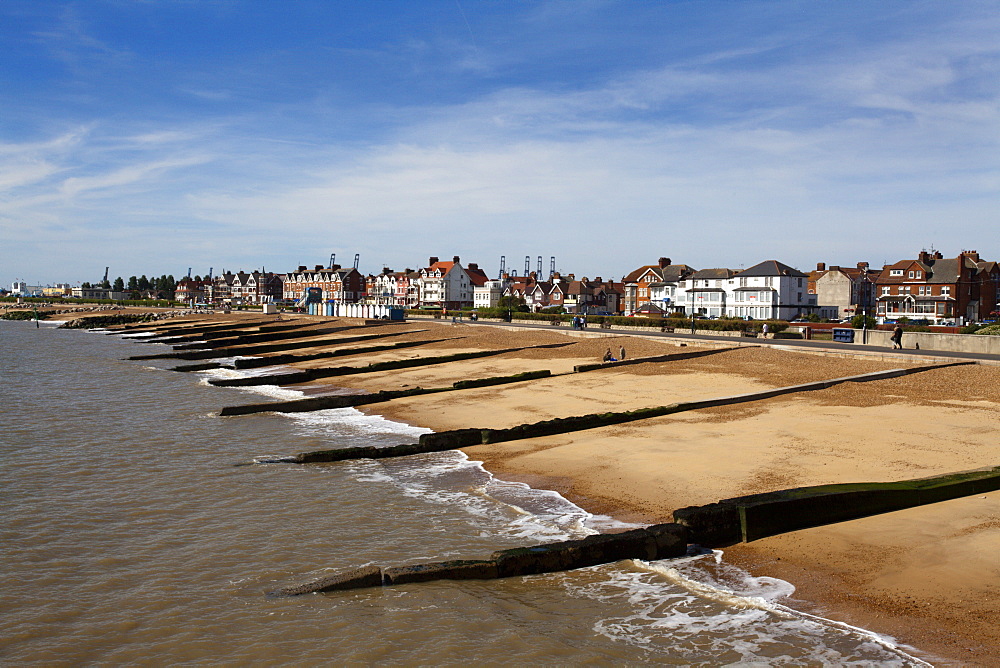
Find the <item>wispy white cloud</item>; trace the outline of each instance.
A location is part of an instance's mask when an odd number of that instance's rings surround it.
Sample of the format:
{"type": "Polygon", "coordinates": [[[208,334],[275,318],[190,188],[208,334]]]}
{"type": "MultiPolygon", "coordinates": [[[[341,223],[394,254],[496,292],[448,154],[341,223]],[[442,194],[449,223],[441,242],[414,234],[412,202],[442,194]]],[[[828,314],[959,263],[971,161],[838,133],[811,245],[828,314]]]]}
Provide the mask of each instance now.
{"type": "Polygon", "coordinates": [[[66,178],[60,185],[59,190],[62,195],[73,197],[92,191],[112,189],[145,181],[151,188],[158,184],[152,183],[154,178],[171,170],[203,164],[212,160],[206,156],[193,156],[158,161],[149,163],[135,164],[92,176],[66,178]]]}

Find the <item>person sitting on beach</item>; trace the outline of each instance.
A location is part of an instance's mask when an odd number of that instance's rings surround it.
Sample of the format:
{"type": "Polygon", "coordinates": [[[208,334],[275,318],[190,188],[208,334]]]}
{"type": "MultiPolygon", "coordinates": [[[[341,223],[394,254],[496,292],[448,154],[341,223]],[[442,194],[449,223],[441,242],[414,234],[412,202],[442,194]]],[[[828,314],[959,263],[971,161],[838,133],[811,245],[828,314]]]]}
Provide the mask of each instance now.
{"type": "Polygon", "coordinates": [[[602,361],[606,363],[607,362],[616,361],[613,357],[610,349],[609,347],[603,357],[602,361]]]}

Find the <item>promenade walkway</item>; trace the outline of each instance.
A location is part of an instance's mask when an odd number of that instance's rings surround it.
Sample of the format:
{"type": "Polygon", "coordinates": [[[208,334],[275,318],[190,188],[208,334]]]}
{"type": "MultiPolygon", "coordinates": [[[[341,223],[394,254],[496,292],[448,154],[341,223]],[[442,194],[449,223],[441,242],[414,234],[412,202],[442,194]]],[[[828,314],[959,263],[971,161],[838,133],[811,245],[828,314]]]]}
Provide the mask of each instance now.
{"type": "Polygon", "coordinates": [[[681,332],[664,333],[655,331],[632,331],[617,329],[609,330],[591,326],[583,330],[573,330],[568,327],[554,327],[548,324],[493,322],[461,320],[460,324],[474,326],[489,326],[520,329],[535,329],[545,331],[560,331],[579,336],[612,337],[624,337],[631,336],[681,341],[694,345],[708,343],[715,345],[756,345],[818,353],[850,354],[868,357],[895,358],[914,358],[913,362],[929,359],[941,359],[975,361],[990,365],[1000,365],[1000,355],[907,348],[895,350],[889,347],[819,340],[787,339],[783,338],[771,339],[694,334],[681,332]]]}

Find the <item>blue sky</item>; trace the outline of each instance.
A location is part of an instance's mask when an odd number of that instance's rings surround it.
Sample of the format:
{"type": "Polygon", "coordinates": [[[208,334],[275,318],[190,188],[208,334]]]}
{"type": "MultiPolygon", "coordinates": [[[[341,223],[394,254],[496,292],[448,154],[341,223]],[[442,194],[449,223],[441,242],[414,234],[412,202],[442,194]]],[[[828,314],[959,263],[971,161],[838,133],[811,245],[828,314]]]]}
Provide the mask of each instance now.
{"type": "Polygon", "coordinates": [[[0,282],[23,279],[33,283],[96,281],[110,265],[111,277],[261,268],[284,271],[337,258],[346,265],[360,252],[362,271],[422,266],[429,256],[460,256],[496,274],[500,255],[520,270],[526,256],[556,256],[560,271],[616,278],[663,255],[698,268],[748,266],[770,258],[808,270],[816,264],[890,263],[932,246],[950,257],[967,248],[1000,260],[1000,2],[587,2],[135,0],[4,0],[0,5],[0,282]]]}

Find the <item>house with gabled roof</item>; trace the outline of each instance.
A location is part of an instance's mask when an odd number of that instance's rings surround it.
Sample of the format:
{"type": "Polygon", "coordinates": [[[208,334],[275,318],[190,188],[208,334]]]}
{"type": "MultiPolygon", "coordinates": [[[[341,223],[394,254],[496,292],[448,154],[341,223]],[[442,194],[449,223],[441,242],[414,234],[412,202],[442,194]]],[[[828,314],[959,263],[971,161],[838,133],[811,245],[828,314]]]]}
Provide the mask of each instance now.
{"type": "Polygon", "coordinates": [[[576,280],[574,274],[569,274],[561,285],[563,293],[563,305],[567,313],[588,314],[608,314],[617,315],[621,313],[622,299],[624,293],[623,284],[605,280],[599,276],[591,280],[585,276],[580,280],[576,280]]]}
{"type": "Polygon", "coordinates": [[[474,303],[474,289],[477,284],[484,284],[489,279],[476,263],[470,263],[467,270],[461,264],[459,256],[454,256],[452,261],[440,261],[438,257],[429,257],[428,266],[419,270],[417,279],[415,281],[419,289],[419,303],[422,308],[437,307],[444,309],[458,309],[471,308],[474,303]]]}
{"type": "Polygon", "coordinates": [[[679,283],[694,272],[694,268],[684,264],[674,265],[669,258],[660,257],[656,265],[645,265],[631,272],[623,278],[623,309],[626,314],[631,314],[645,303],[656,302],[658,306],[669,306],[675,298],[679,283]],[[664,303],[664,297],[670,301],[664,303]]]}
{"type": "Polygon", "coordinates": [[[875,315],[875,284],[882,272],[870,268],[868,262],[859,262],[856,267],[842,267],[834,264],[828,268],[825,263],[817,263],[817,269],[809,275],[810,294],[815,294],[818,305],[822,307],[833,307],[838,309],[833,317],[840,319],[848,318],[858,315],[875,315]]]}
{"type": "Polygon", "coordinates": [[[825,317],[835,314],[834,308],[824,310],[819,308],[816,296],[808,293],[808,274],[775,260],[767,260],[737,273],[733,276],[729,299],[724,312],[728,317],[762,319],[791,320],[799,316],[815,313],[825,317]]]}
{"type": "Polygon", "coordinates": [[[904,317],[910,320],[926,320],[932,323],[955,321],[961,323],[985,320],[996,310],[1000,294],[1000,269],[996,262],[981,260],[977,251],[962,251],[956,258],[944,258],[940,252],[924,250],[914,259],[904,260],[885,266],[876,284],[877,317],[879,322],[894,321],[904,317]]]}
{"type": "Polygon", "coordinates": [[[688,315],[697,315],[716,318],[726,314],[728,290],[732,287],[730,281],[737,272],[727,268],[711,268],[695,271],[679,282],[679,287],[674,304],[674,312],[682,312],[688,315]]]}
{"type": "Polygon", "coordinates": [[[333,263],[329,268],[316,264],[312,270],[300,265],[294,272],[290,272],[286,275],[283,290],[284,298],[298,301],[306,295],[310,288],[320,289],[323,302],[339,304],[348,304],[359,303],[364,298],[366,291],[366,279],[356,268],[345,268],[333,263]]]}

